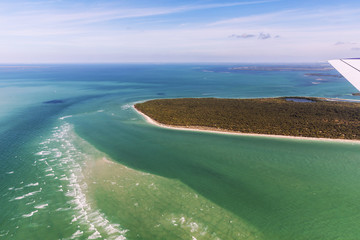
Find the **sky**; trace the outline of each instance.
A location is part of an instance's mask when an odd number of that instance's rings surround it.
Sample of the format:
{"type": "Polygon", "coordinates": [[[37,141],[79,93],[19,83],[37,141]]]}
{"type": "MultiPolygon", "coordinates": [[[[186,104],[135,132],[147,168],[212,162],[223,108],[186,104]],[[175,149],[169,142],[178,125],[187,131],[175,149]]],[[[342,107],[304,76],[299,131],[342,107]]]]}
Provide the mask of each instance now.
{"type": "Polygon", "coordinates": [[[229,0],[184,0],[178,1],[166,0],[58,0],[0,0],[0,63],[184,63],[205,62],[258,63],[316,62],[347,57],[360,57],[360,0],[354,0],[229,0]]]}

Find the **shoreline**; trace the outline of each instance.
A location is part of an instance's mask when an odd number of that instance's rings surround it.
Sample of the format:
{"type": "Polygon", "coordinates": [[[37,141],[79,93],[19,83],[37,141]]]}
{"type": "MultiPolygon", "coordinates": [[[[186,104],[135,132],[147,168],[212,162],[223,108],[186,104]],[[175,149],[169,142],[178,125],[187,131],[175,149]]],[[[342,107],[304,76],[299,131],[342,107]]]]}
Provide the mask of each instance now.
{"type": "Polygon", "coordinates": [[[137,109],[133,103],[132,108],[146,120],[146,122],[159,127],[175,130],[201,132],[232,135],[245,136],[261,137],[274,138],[284,139],[305,140],[310,140],[330,142],[353,143],[360,144],[360,140],[342,139],[323,138],[307,137],[294,136],[280,135],[265,134],[249,133],[245,133],[234,131],[229,130],[212,128],[199,126],[193,126],[189,127],[185,126],[176,126],[163,124],[156,121],[137,109]]]}

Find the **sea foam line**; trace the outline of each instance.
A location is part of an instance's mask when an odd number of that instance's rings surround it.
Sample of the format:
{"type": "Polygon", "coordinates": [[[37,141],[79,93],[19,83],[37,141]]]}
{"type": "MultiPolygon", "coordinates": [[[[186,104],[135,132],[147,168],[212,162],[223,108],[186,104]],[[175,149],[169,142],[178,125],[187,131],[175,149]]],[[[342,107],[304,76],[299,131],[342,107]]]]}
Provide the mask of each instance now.
{"type": "Polygon", "coordinates": [[[39,205],[34,207],[34,208],[39,209],[43,209],[47,207],[48,206],[47,202],[46,204],[39,205]]]}
{"type": "Polygon", "coordinates": [[[22,216],[25,218],[33,216],[34,214],[38,212],[38,210],[34,210],[36,211],[33,211],[28,214],[23,214],[22,216]]]}
{"type": "Polygon", "coordinates": [[[38,185],[40,184],[37,182],[35,183],[31,183],[26,185],[25,187],[39,186],[38,185]]]}
{"type": "MultiPolygon", "coordinates": [[[[70,124],[66,123],[61,126],[53,129],[52,137],[42,142],[40,151],[36,155],[42,156],[41,160],[45,164],[44,171],[45,176],[54,178],[60,181],[59,188],[61,192],[63,191],[65,196],[69,198],[67,202],[72,208],[59,208],[55,211],[75,211],[69,224],[75,224],[82,227],[76,230],[69,239],[76,239],[80,237],[86,237],[90,239],[104,238],[109,239],[123,240],[126,239],[125,234],[128,231],[122,229],[119,224],[114,224],[107,220],[105,215],[98,210],[93,209],[89,203],[86,194],[87,189],[82,172],[82,166],[84,159],[88,159],[89,156],[78,150],[74,143],[74,135],[70,124]]],[[[33,207],[37,209],[47,208],[48,204],[43,204],[33,207]]],[[[62,119],[71,116],[66,116],[61,118],[62,119]]]]}
{"type": "Polygon", "coordinates": [[[69,115],[65,116],[58,118],[61,120],[72,117],[72,115],[69,115]]]}
{"type": "Polygon", "coordinates": [[[39,189],[39,190],[25,194],[21,196],[15,198],[12,200],[18,200],[23,199],[27,197],[32,196],[42,191],[42,188],[39,189]]]}

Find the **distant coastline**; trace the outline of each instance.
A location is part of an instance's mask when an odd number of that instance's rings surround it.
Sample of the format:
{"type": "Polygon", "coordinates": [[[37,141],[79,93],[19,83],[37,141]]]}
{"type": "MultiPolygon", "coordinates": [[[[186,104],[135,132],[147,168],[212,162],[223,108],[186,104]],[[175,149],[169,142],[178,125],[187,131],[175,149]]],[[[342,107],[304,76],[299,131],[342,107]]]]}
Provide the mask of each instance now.
{"type": "MultiPolygon", "coordinates": [[[[239,131],[216,127],[196,125],[175,125],[161,122],[156,120],[145,113],[139,109],[139,103],[133,105],[134,110],[139,114],[144,117],[147,122],[151,124],[159,127],[171,129],[175,130],[192,131],[206,132],[215,133],[236,135],[247,136],[255,136],[276,138],[299,139],[307,140],[330,141],[341,142],[360,143],[360,138],[348,139],[344,138],[324,137],[300,136],[289,135],[268,133],[246,132],[239,131]]],[[[319,99],[317,98],[309,98],[295,97],[301,100],[302,99],[312,99],[316,101],[319,99]]],[[[325,101],[325,99],[320,99],[320,101],[325,101]]],[[[337,103],[341,104],[344,102],[339,102],[337,103]]],[[[170,99],[164,99],[167,100],[172,100],[170,99]]],[[[158,101],[156,100],[150,100],[153,101],[158,101]]]]}

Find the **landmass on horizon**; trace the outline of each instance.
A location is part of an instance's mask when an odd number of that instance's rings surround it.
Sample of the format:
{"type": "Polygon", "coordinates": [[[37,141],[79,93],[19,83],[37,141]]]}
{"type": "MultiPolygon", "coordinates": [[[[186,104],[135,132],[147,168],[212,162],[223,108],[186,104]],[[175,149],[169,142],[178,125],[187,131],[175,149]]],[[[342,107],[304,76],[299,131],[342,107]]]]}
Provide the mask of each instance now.
{"type": "Polygon", "coordinates": [[[360,140],[360,103],[354,102],[334,101],[330,101],[324,98],[306,97],[281,97],[279,98],[238,99],[202,98],[158,99],[135,104],[134,108],[138,111],[161,125],[194,129],[218,131],[251,134],[258,134],[288,136],[299,137],[320,138],[341,139],[360,140]]]}

